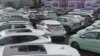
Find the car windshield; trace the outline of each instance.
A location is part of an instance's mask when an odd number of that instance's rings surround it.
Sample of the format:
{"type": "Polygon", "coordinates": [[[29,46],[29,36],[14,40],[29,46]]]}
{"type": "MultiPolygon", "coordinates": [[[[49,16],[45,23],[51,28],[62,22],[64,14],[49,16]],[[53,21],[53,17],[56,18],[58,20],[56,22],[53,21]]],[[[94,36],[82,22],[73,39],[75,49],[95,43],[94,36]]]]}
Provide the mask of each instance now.
{"type": "Polygon", "coordinates": [[[0,45],[6,45],[11,44],[22,43],[27,42],[34,41],[40,38],[38,36],[28,35],[19,35],[17,36],[9,36],[2,39],[0,39],[0,45]]]}
{"type": "Polygon", "coordinates": [[[42,45],[20,45],[16,46],[13,46],[5,47],[3,55],[6,56],[21,55],[25,55],[32,54],[30,55],[35,54],[39,54],[37,55],[42,54],[47,54],[44,46],[42,45]]]}

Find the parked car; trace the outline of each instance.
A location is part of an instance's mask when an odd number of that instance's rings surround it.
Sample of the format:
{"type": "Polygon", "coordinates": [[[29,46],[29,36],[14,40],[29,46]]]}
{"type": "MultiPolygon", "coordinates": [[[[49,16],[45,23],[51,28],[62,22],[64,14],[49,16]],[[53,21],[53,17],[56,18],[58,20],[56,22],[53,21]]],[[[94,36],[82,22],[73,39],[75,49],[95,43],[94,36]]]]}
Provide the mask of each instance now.
{"type": "Polygon", "coordinates": [[[23,18],[23,17],[17,14],[8,14],[10,15],[6,14],[0,17],[1,18],[0,22],[10,21],[14,21],[12,22],[17,21],[19,22],[20,21],[26,22],[30,22],[29,21],[27,18],[23,18]]]}
{"type": "Polygon", "coordinates": [[[10,22],[0,22],[0,31],[7,29],[11,29],[22,28],[34,29],[32,25],[28,22],[20,22],[22,21],[17,22],[19,21],[15,22],[17,21],[12,22],[8,21],[10,22]]]}
{"type": "Polygon", "coordinates": [[[92,14],[84,12],[70,12],[67,14],[72,15],[79,15],[84,18],[85,18],[84,25],[86,27],[92,24],[95,20],[94,16],[92,16],[92,14]]]}
{"type": "Polygon", "coordinates": [[[58,20],[64,27],[66,31],[66,33],[74,32],[75,31],[82,27],[83,24],[84,26],[83,22],[85,21],[79,18],[75,18],[78,16],[70,15],[64,15],[66,16],[61,16],[57,18],[57,22],[58,20]]]}
{"type": "Polygon", "coordinates": [[[94,52],[99,53],[100,53],[100,49],[99,51],[100,45],[100,39],[99,41],[100,37],[100,29],[95,29],[93,30],[92,30],[81,35],[79,35],[79,34],[75,36],[76,35],[71,36],[69,40],[69,44],[73,47],[77,49],[82,49],[94,52]]]}
{"type": "MultiPolygon", "coordinates": [[[[1,36],[0,41],[0,45],[8,45],[13,44],[26,43],[50,43],[51,42],[51,38],[49,36],[45,35],[38,34],[39,32],[37,33],[38,32],[33,32],[32,30],[28,29],[9,29],[5,30],[0,33],[0,38],[1,36]]],[[[41,30],[40,32],[41,33],[41,30]]]]}
{"type": "Polygon", "coordinates": [[[52,44],[18,44],[20,45],[16,45],[2,46],[0,47],[1,51],[1,55],[0,53],[1,56],[80,56],[79,52],[75,49],[71,47],[68,45],[52,44]],[[12,51],[13,51],[13,52],[12,53],[12,51]],[[4,55],[2,55],[2,54],[3,54],[4,55]]]}
{"type": "Polygon", "coordinates": [[[53,20],[45,20],[41,21],[38,25],[37,23],[37,29],[42,30],[47,34],[51,36],[53,42],[55,40],[58,41],[64,41],[65,39],[65,33],[66,35],[64,27],[57,21],[53,20]]]}

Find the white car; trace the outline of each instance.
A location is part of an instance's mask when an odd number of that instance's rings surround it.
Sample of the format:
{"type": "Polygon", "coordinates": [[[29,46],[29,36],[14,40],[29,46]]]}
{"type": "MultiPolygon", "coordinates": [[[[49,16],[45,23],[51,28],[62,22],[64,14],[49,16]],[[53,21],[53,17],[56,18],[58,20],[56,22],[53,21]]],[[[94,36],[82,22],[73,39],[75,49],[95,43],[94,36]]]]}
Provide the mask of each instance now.
{"type": "Polygon", "coordinates": [[[37,29],[42,30],[47,34],[51,36],[52,40],[56,40],[60,41],[65,40],[65,35],[66,33],[64,28],[58,21],[52,20],[45,20],[41,21],[38,25],[37,23],[37,29]]]}
{"type": "Polygon", "coordinates": [[[50,43],[51,42],[51,38],[48,36],[44,34],[41,34],[41,33],[41,31],[39,32],[40,31],[36,32],[35,31],[28,29],[13,29],[15,30],[12,29],[8,29],[3,31],[0,33],[0,45],[6,45],[13,44],[26,43],[50,43]],[[39,35],[38,33],[39,33],[40,33],[39,35]]]}
{"type": "Polygon", "coordinates": [[[12,29],[23,28],[34,29],[32,25],[28,22],[25,22],[21,21],[23,22],[19,21],[20,22],[16,21],[12,21],[14,22],[8,21],[10,22],[0,22],[0,31],[2,31],[6,29],[12,29]]]}
{"type": "Polygon", "coordinates": [[[64,45],[54,44],[19,44],[21,45],[16,45],[2,46],[0,48],[0,54],[1,52],[0,56],[80,56],[79,52],[75,49],[68,45],[64,45]]]}

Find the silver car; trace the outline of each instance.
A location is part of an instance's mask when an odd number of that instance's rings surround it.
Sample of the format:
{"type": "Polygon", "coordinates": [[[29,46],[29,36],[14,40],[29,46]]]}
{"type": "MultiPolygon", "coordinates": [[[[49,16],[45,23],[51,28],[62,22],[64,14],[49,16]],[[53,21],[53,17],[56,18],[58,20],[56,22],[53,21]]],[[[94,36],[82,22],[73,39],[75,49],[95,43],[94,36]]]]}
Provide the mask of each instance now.
{"type": "Polygon", "coordinates": [[[37,23],[37,28],[44,31],[45,33],[50,35],[53,41],[54,40],[60,41],[65,40],[65,37],[64,37],[66,33],[65,34],[65,29],[63,27],[58,21],[52,20],[45,20],[41,21],[38,25],[37,23]]]}

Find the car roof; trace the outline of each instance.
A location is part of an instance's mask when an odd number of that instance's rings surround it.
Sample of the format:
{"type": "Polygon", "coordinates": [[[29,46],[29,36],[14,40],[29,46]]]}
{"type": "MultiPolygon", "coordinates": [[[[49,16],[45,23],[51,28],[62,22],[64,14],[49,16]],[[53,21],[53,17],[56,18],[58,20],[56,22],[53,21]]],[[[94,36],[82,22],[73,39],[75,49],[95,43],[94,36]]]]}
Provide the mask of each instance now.
{"type": "Polygon", "coordinates": [[[53,25],[58,24],[59,25],[61,23],[55,20],[43,20],[42,22],[46,23],[44,24],[49,24],[53,25]]]}
{"type": "Polygon", "coordinates": [[[3,36],[1,37],[6,36],[15,36],[18,35],[16,36],[21,35],[34,35],[38,36],[38,34],[33,32],[31,29],[27,29],[21,28],[19,29],[7,29],[1,32],[0,31],[1,35],[0,36],[3,36]]]}

